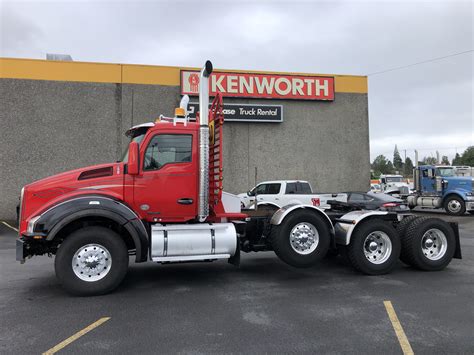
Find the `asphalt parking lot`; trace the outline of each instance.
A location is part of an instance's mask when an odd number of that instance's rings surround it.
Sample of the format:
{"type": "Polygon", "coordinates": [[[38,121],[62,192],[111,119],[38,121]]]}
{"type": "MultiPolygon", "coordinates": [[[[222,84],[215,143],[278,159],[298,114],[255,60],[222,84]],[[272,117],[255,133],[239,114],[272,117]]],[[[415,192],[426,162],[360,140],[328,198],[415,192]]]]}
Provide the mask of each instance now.
{"type": "Polygon", "coordinates": [[[42,353],[104,317],[111,317],[86,334],[66,345],[60,352],[65,353],[225,353],[339,353],[401,354],[402,349],[384,304],[390,301],[412,349],[416,354],[474,354],[474,216],[450,217],[437,213],[440,218],[459,221],[463,260],[453,260],[446,270],[439,272],[420,272],[400,263],[392,274],[381,276],[367,276],[356,273],[341,258],[329,259],[310,269],[295,269],[283,263],[272,253],[244,254],[239,269],[224,262],[165,265],[131,263],[125,282],[113,293],[105,296],[85,298],[72,297],[65,293],[55,278],[52,258],[36,257],[21,265],[15,261],[15,232],[5,226],[0,225],[0,353],[42,353]]]}

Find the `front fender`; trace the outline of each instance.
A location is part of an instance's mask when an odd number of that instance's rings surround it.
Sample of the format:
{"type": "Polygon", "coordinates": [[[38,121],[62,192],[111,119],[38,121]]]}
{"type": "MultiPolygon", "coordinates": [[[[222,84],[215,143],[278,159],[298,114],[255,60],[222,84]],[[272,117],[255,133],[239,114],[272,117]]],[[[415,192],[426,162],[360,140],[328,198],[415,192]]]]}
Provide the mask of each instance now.
{"type": "Polygon", "coordinates": [[[467,199],[467,193],[472,191],[470,191],[462,189],[456,189],[449,191],[443,199],[443,203],[450,197],[454,195],[460,198],[464,201],[468,200],[467,199]]]}
{"type": "Polygon", "coordinates": [[[380,217],[388,219],[393,220],[397,219],[396,214],[395,215],[386,211],[365,211],[353,211],[348,213],[344,215],[340,218],[336,220],[335,229],[335,238],[336,244],[343,245],[349,245],[350,243],[351,237],[354,231],[360,223],[368,218],[373,217],[380,217]]]}
{"type": "Polygon", "coordinates": [[[123,203],[117,200],[107,197],[96,195],[89,195],[70,199],[52,207],[37,217],[34,223],[32,235],[41,235],[46,236],[47,241],[53,240],[63,227],[76,220],[87,217],[103,217],[111,220],[117,223],[128,231],[132,237],[136,248],[136,262],[147,260],[148,242],[148,234],[146,229],[139,217],[128,207],[123,203]]]}

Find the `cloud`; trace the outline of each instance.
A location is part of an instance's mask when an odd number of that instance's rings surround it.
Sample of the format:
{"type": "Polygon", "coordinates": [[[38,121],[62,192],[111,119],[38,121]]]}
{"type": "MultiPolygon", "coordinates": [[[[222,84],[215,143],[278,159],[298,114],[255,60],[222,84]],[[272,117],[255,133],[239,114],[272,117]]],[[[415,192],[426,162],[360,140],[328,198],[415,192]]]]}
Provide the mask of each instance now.
{"type": "MultiPolygon", "coordinates": [[[[71,54],[74,60],[190,66],[198,66],[210,57],[218,68],[325,73],[366,74],[467,50],[473,49],[473,5],[471,1],[447,1],[239,1],[146,1],[2,2],[1,50],[3,56],[44,58],[46,52],[71,54]]],[[[471,53],[369,77],[369,111],[372,160],[378,154],[392,151],[395,143],[400,149],[466,146],[473,144],[474,119],[473,114],[473,57],[471,53]]]]}

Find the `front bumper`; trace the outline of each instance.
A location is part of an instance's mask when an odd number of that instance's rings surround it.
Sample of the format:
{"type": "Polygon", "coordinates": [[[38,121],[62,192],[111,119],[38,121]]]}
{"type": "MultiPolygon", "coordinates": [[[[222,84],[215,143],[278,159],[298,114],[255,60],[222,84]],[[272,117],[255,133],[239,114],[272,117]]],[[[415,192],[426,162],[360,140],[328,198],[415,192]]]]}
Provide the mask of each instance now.
{"type": "Polygon", "coordinates": [[[25,254],[26,256],[25,247],[25,241],[21,238],[17,238],[16,241],[16,261],[20,261],[22,265],[25,261],[25,254]]]}
{"type": "Polygon", "coordinates": [[[474,201],[472,202],[467,202],[466,205],[466,210],[469,211],[473,211],[474,209],[474,201]]]}

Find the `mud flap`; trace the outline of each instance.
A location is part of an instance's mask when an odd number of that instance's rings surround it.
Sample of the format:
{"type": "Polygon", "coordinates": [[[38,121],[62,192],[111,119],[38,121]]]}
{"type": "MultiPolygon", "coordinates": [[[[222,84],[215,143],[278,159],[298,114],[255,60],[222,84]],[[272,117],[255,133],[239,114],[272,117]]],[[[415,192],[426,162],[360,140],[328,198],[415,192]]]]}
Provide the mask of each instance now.
{"type": "Polygon", "coordinates": [[[228,259],[228,263],[238,267],[240,266],[240,238],[238,238],[236,247],[235,254],[228,259]]]}
{"type": "Polygon", "coordinates": [[[449,222],[449,223],[452,228],[454,232],[456,244],[455,251],[453,258],[460,259],[462,259],[461,247],[460,242],[459,228],[458,223],[454,222],[449,222]]]}

